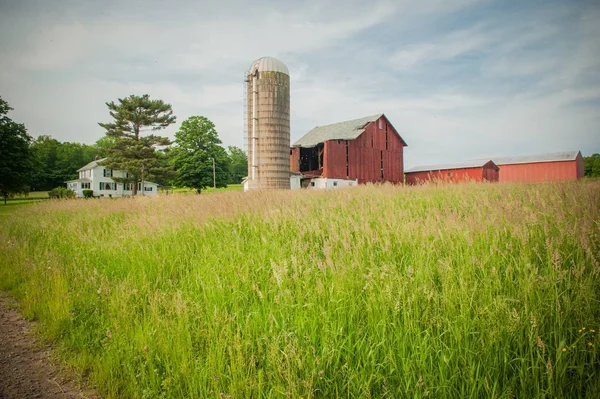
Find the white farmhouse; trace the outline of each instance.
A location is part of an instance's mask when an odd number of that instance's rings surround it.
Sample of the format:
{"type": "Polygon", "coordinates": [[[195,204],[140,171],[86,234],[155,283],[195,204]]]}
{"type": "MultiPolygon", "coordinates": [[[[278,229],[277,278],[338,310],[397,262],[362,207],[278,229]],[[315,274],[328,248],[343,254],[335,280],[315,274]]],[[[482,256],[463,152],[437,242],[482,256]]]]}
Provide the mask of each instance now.
{"type": "MultiPolygon", "coordinates": [[[[100,164],[107,158],[103,158],[91,162],[78,170],[79,178],[75,180],[67,181],[67,188],[75,192],[77,197],[83,197],[83,190],[93,190],[93,197],[119,197],[132,195],[132,187],[133,183],[117,183],[111,177],[127,177],[126,171],[106,168],[100,164]]],[[[137,184],[138,195],[143,195],[154,196],[158,194],[158,184],[148,181],[144,181],[144,185],[143,192],[140,181],[137,184]]]]}

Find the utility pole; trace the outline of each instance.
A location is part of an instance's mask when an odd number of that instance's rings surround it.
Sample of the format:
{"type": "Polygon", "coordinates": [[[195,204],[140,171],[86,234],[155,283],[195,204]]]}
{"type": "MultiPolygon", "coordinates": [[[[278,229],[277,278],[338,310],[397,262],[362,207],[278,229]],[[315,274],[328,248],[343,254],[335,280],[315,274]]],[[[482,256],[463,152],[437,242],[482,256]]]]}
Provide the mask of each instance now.
{"type": "Polygon", "coordinates": [[[213,168],[213,187],[216,191],[216,181],[215,164],[215,159],[213,156],[212,160],[213,168]]]}
{"type": "Polygon", "coordinates": [[[144,175],[145,167],[146,166],[142,165],[141,172],[141,193],[143,197],[145,195],[144,184],[144,175]]]}

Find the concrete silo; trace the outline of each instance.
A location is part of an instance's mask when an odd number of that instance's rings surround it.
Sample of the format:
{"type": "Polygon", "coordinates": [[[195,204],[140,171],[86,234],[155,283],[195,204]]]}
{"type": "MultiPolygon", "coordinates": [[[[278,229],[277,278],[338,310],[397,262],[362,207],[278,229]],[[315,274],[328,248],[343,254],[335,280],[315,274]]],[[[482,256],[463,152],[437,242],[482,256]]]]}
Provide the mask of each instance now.
{"type": "Polygon", "coordinates": [[[290,86],[289,72],[285,64],[276,58],[264,57],[253,62],[246,75],[247,130],[248,156],[248,189],[290,189],[290,86]]]}

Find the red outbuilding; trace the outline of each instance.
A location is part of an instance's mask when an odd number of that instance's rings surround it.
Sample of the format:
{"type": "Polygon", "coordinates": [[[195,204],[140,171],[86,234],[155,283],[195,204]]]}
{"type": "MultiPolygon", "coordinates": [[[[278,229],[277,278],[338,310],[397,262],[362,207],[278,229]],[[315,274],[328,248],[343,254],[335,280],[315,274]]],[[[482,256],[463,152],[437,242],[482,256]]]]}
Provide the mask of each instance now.
{"type": "Polygon", "coordinates": [[[376,115],[314,128],[293,144],[290,153],[290,167],[293,172],[301,173],[305,177],[302,185],[325,188],[373,182],[390,182],[399,183],[403,181],[404,172],[403,163],[403,148],[407,145],[397,131],[384,114],[376,115]]]}
{"type": "Polygon", "coordinates": [[[497,158],[492,159],[500,169],[500,182],[535,182],[552,181],[573,180],[583,177],[584,173],[584,168],[582,155],[580,151],[563,152],[525,156],[520,156],[497,158]]]}
{"type": "Polygon", "coordinates": [[[479,182],[484,181],[497,182],[499,178],[499,168],[492,160],[478,160],[460,163],[437,165],[425,165],[412,168],[406,172],[406,183],[411,185],[420,184],[429,181],[434,180],[453,183],[469,181],[475,181],[479,182]]]}

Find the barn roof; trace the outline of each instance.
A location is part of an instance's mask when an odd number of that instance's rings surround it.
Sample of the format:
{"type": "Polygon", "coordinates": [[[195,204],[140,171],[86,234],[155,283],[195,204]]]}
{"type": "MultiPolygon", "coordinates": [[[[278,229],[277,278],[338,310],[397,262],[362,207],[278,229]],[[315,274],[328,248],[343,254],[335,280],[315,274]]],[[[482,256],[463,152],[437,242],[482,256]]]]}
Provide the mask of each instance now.
{"type": "Polygon", "coordinates": [[[106,160],[106,158],[102,158],[102,159],[95,160],[89,163],[81,168],[77,170],[77,172],[87,170],[92,169],[99,165],[102,161],[106,160]]]}
{"type": "Polygon", "coordinates": [[[406,171],[405,173],[426,172],[430,171],[447,170],[459,169],[472,168],[477,168],[482,167],[489,163],[492,163],[492,165],[496,166],[495,163],[488,159],[486,160],[479,160],[469,161],[458,163],[447,164],[431,165],[423,165],[414,167],[406,171]]]}
{"type": "MultiPolygon", "coordinates": [[[[315,127],[294,143],[292,147],[313,147],[320,143],[330,140],[354,140],[364,132],[367,124],[377,121],[380,118],[385,115],[381,113],[357,119],[340,122],[328,125],[315,127]]],[[[402,138],[401,137],[402,142],[406,144],[402,138]]]]}
{"type": "Polygon", "coordinates": [[[579,151],[562,151],[564,152],[549,153],[533,155],[518,156],[504,157],[493,158],[495,164],[499,165],[514,164],[532,163],[547,162],[551,162],[570,161],[575,160],[580,153],[579,151]]]}

